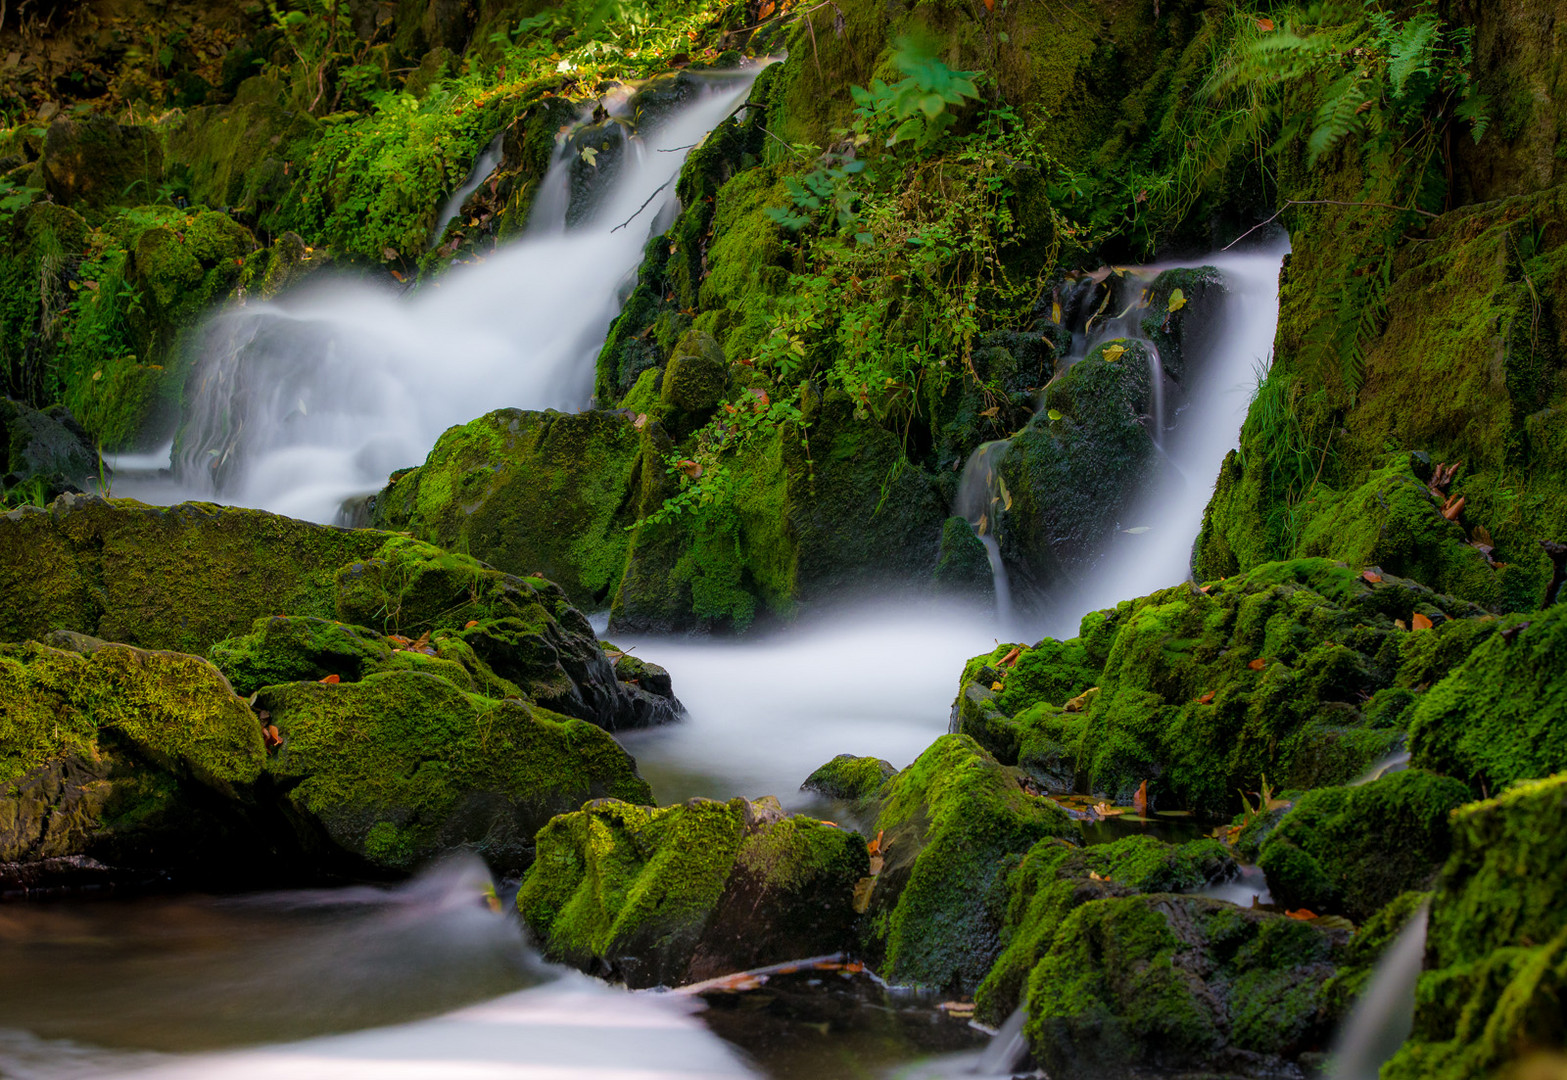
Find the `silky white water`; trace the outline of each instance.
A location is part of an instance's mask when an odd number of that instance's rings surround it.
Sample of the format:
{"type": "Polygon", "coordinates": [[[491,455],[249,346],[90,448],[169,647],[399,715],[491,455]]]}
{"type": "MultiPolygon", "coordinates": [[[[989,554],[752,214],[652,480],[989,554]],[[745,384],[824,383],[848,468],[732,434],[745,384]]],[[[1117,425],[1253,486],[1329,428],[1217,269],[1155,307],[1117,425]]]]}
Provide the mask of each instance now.
{"type": "Polygon", "coordinates": [[[634,136],[590,219],[566,231],[563,224],[571,158],[559,155],[543,182],[525,237],[472,265],[459,266],[413,294],[359,280],[314,281],[271,302],[254,302],[220,312],[207,326],[204,353],[192,378],[172,480],[120,475],[113,492],[163,504],[201,497],[324,522],[335,521],[345,499],[379,490],[392,470],[421,463],[441,432],[499,407],[577,411],[591,402],[594,362],[650,234],[662,226],[675,202],[673,183],[690,148],[741,104],[754,80],[755,70],[715,77],[695,101],[634,136]]]}

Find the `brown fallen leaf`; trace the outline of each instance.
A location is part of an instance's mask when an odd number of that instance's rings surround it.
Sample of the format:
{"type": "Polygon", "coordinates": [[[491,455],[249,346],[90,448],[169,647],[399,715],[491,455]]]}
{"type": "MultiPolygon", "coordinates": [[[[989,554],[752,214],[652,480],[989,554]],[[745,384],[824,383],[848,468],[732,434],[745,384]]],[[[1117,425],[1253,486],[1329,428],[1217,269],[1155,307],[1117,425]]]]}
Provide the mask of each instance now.
{"type": "Polygon", "coordinates": [[[1000,662],[1001,666],[1008,667],[1013,666],[1021,655],[1021,649],[1018,647],[1013,647],[1000,662]]]}
{"type": "Polygon", "coordinates": [[[879,830],[876,838],[867,844],[868,853],[873,856],[881,853],[884,830],[879,830]]]}
{"type": "Polygon", "coordinates": [[[1412,628],[1417,631],[1420,630],[1431,629],[1434,625],[1432,620],[1423,614],[1417,612],[1412,615],[1412,628]]]}
{"type": "Polygon", "coordinates": [[[1443,517],[1450,521],[1456,521],[1461,514],[1466,504],[1466,496],[1456,496],[1447,500],[1444,504],[1441,511],[1443,517]]]}
{"type": "Polygon", "coordinates": [[[1083,711],[1099,691],[1099,687],[1092,687],[1065,703],[1064,711],[1068,713],[1078,713],[1083,711]]]}
{"type": "Polygon", "coordinates": [[[329,674],[318,681],[323,684],[335,685],[340,683],[340,676],[336,674],[329,674]]]}
{"type": "Polygon", "coordinates": [[[1215,691],[1209,691],[1197,699],[1197,703],[1205,705],[1211,704],[1215,696],[1215,691]]]}
{"type": "Polygon", "coordinates": [[[877,878],[872,875],[859,879],[855,886],[853,896],[853,906],[856,913],[862,914],[866,912],[877,878]]]}
{"type": "Polygon", "coordinates": [[[1383,580],[1380,574],[1374,572],[1368,569],[1362,573],[1361,577],[1366,582],[1370,584],[1380,583],[1383,580]]]}
{"type": "Polygon", "coordinates": [[[1298,920],[1305,921],[1315,920],[1319,916],[1307,909],[1302,908],[1292,911],[1285,911],[1287,917],[1298,920]]]}
{"type": "Polygon", "coordinates": [[[767,0],[762,5],[758,13],[758,20],[764,20],[770,17],[774,13],[776,6],[774,0],[767,0]]]}
{"type": "Polygon", "coordinates": [[[470,620],[464,624],[464,629],[472,629],[478,625],[478,620],[470,620]]]}
{"type": "Polygon", "coordinates": [[[1101,875],[1094,871],[1090,870],[1089,875],[1090,880],[1101,882],[1109,880],[1107,877],[1101,875]]]}
{"type": "Polygon", "coordinates": [[[1275,24],[1273,20],[1268,18],[1259,18],[1256,22],[1257,28],[1263,33],[1272,32],[1275,28],[1275,24]]]}
{"type": "Polygon", "coordinates": [[[1133,808],[1135,813],[1139,816],[1146,816],[1148,807],[1147,780],[1142,781],[1133,798],[1133,808]]]}
{"type": "Polygon", "coordinates": [[[882,870],[884,865],[884,857],[880,855],[873,855],[869,860],[870,875],[874,877],[878,876],[882,870]]]}
{"type": "Polygon", "coordinates": [[[263,730],[264,744],[267,750],[271,750],[281,746],[282,742],[281,736],[278,728],[274,725],[265,725],[263,730]]]}
{"type": "Polygon", "coordinates": [[[938,1010],[946,1012],[950,1016],[957,1019],[964,1019],[971,1018],[975,1011],[975,1005],[971,1002],[948,1001],[937,1005],[938,1010]]]}
{"type": "Polygon", "coordinates": [[[850,974],[857,974],[864,971],[864,964],[857,961],[845,963],[842,970],[850,974]]]}
{"type": "Polygon", "coordinates": [[[1250,661],[1247,666],[1250,670],[1257,671],[1261,671],[1265,666],[1266,662],[1265,658],[1257,658],[1250,661]]]}

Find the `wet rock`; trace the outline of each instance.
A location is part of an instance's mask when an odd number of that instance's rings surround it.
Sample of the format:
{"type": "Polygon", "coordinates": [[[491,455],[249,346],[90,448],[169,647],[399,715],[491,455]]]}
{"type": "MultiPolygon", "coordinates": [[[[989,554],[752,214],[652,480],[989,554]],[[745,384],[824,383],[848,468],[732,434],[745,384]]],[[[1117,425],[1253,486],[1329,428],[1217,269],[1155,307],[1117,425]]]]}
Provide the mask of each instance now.
{"type": "Polygon", "coordinates": [[[1342,913],[1358,923],[1364,921],[1403,892],[1426,889],[1449,854],[1448,816],[1470,796],[1462,782],[1410,769],[1359,786],[1323,788],[1302,794],[1261,845],[1259,861],[1275,901],[1287,908],[1305,908],[1318,913],[1342,913]]]}
{"type": "Polygon", "coordinates": [[[961,517],[954,516],[947,519],[942,528],[940,553],[933,577],[938,589],[966,596],[981,596],[994,599],[994,581],[988,554],[968,521],[961,517]]]}
{"type": "Polygon", "coordinates": [[[1077,838],[1080,830],[1055,803],[1026,793],[1015,770],[1002,766],[968,736],[946,734],[877,792],[875,825],[884,862],[871,887],[862,935],[863,947],[872,965],[888,980],[948,991],[972,991],[1000,953],[1000,922],[993,896],[1003,883],[1007,855],[1019,855],[1046,837],[1077,838]]]}
{"type": "Polygon", "coordinates": [[[1328,1034],[1319,1016],[1321,985],[1333,972],[1334,944],[1349,935],[1293,919],[1206,898],[1157,894],[1092,900],[1074,909],[1058,929],[1054,943],[1029,977],[1026,1034],[1035,1057],[1054,1078],[1098,1077],[1150,1070],[1259,1075],[1283,1069],[1303,1053],[1321,1048],[1328,1034]]]}
{"type": "Polygon", "coordinates": [[[1001,928],[1002,953],[974,994],[980,1020],[1000,1025],[1021,1002],[1029,974],[1051,948],[1059,928],[1070,912],[1091,901],[1143,892],[1183,891],[1226,880],[1238,872],[1234,857],[1216,840],[1200,840],[1177,846],[1144,836],[1129,836],[1110,843],[1081,848],[1053,838],[1038,842],[1007,873],[1005,909],[1001,928]]]}
{"type": "Polygon", "coordinates": [[[547,956],[636,987],[679,985],[770,963],[840,951],[852,941],[855,885],[867,872],[866,846],[861,836],[802,816],[786,816],[773,798],[750,802],[736,798],[726,803],[701,798],[659,810],[605,799],[554,819],[538,834],[538,858],[519,891],[518,908],[547,956]]]}
{"type": "Polygon", "coordinates": [[[801,790],[811,791],[835,799],[859,801],[871,798],[899,771],[888,762],[872,757],[858,757],[847,754],[841,754],[816,770],[801,784],[801,790]]]}
{"type": "Polygon", "coordinates": [[[102,467],[96,450],[87,434],[62,405],[40,411],[8,398],[0,398],[0,479],[0,490],[24,486],[40,501],[46,502],[67,491],[79,491],[100,476],[102,467]]]}
{"type": "Polygon", "coordinates": [[[255,702],[281,734],[281,745],[266,761],[266,771],[283,793],[302,847],[328,862],[344,851],[380,868],[408,871],[442,851],[464,846],[475,850],[498,872],[519,873],[532,860],[534,835],[553,817],[600,796],[648,803],[652,796],[630,756],[604,731],[584,721],[556,714],[517,699],[497,700],[469,693],[434,667],[373,673],[356,682],[295,682],[263,688],[255,702]]]}
{"type": "Polygon", "coordinates": [[[1155,806],[1226,815],[1234,811],[1236,790],[1260,791],[1264,776],[1276,791],[1347,783],[1400,744],[1399,727],[1378,725],[1403,713],[1361,710],[1380,691],[1395,686],[1413,694],[1441,676],[1499,628],[1480,608],[1396,578],[1369,580],[1348,567],[1320,559],[1261,565],[1245,575],[1204,586],[1180,585],[1084,618],[1078,639],[1003,646],[969,662],[954,710],[954,727],[979,739],[1005,762],[1018,764],[1050,791],[1091,793],[1125,805],[1145,780],[1155,806]],[[1432,620],[1431,630],[1407,630],[1415,613],[1432,620]],[[1003,662],[1015,647],[1020,652],[1011,668],[1003,662]]]}
{"type": "Polygon", "coordinates": [[[1561,1003],[1567,992],[1567,905],[1562,904],[1562,868],[1567,862],[1562,821],[1567,812],[1567,774],[1521,784],[1500,797],[1460,809],[1453,817],[1453,853],[1438,878],[1431,903],[1423,972],[1417,988],[1413,1034],[1381,1073],[1390,1080],[1442,1080],[1502,1074],[1506,1067],[1535,1053],[1567,1049],[1561,1003]]]}

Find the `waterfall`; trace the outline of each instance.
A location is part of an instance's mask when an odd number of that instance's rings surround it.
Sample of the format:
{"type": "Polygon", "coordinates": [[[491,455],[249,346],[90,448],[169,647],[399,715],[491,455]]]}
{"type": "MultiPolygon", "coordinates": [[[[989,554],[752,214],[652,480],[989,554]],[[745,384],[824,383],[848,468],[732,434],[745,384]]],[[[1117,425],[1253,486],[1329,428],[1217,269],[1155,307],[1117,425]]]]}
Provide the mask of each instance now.
{"type": "Polygon", "coordinates": [[[1010,509],[1011,499],[999,472],[1000,464],[1011,444],[1005,439],[982,444],[969,458],[960,480],[955,512],[966,519],[986,551],[992,573],[997,622],[1003,628],[1010,625],[1012,616],[1009,580],[996,537],[1001,515],[1010,509]]]}
{"type": "Polygon", "coordinates": [[[458,214],[466,201],[495,170],[501,162],[504,133],[497,135],[480,155],[465,182],[452,195],[442,209],[430,237],[429,247],[433,249],[440,241],[450,223],[458,214]]]}
{"type": "MultiPolygon", "coordinates": [[[[115,492],[163,504],[193,497],[251,506],[317,521],[336,521],[344,500],[380,489],[393,469],[420,463],[442,431],[501,406],[576,411],[590,405],[595,360],[651,233],[666,225],[675,203],[673,182],[690,150],[744,101],[757,70],[706,76],[706,88],[662,122],[629,136],[607,169],[586,210],[567,189],[578,155],[562,148],[543,182],[524,238],[473,265],[458,267],[411,294],[360,280],[316,280],[277,300],[228,309],[208,321],[203,352],[187,386],[188,403],[173,464],[175,481],[125,479],[115,492]]],[[[484,181],[482,160],[467,186],[484,181]]]]}
{"type": "Polygon", "coordinates": [[[1413,1029],[1416,984],[1422,968],[1429,910],[1426,903],[1410,916],[1408,922],[1379,960],[1358,1001],[1339,1031],[1325,1075],[1326,1080],[1376,1080],[1382,1066],[1399,1048],[1413,1029]]]}

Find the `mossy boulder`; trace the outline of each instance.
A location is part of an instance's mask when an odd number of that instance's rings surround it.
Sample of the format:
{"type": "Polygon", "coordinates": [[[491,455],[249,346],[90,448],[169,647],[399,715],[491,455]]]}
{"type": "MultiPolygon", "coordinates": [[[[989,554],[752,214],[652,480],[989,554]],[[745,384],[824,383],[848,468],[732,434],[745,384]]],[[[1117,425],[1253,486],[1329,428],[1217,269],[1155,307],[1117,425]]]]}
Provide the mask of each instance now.
{"type": "Polygon", "coordinates": [[[1521,784],[1500,797],[1463,808],[1453,817],[1453,854],[1438,877],[1431,903],[1423,973],[1417,987],[1413,1033],[1381,1074],[1389,1080],[1455,1080],[1460,1077],[1494,1076],[1534,1052],[1567,1049],[1561,1002],[1567,993],[1567,904],[1562,903],[1562,867],[1567,864],[1567,836],[1561,826],[1567,811],[1567,774],[1521,784]]]}
{"type": "Polygon", "coordinates": [[[1275,901],[1289,908],[1305,908],[1317,913],[1341,913],[1360,923],[1401,894],[1427,888],[1450,852],[1449,818],[1452,811],[1470,799],[1467,787],[1457,780],[1409,769],[1358,786],[1322,788],[1302,794],[1261,845],[1259,861],[1275,901]]]}
{"type": "Polygon", "coordinates": [[[1463,778],[1477,794],[1502,788],[1515,781],[1538,778],[1567,770],[1567,604],[1560,603],[1533,616],[1511,616],[1413,705],[1407,715],[1413,761],[1420,766],[1463,778]]]}
{"type": "Polygon", "coordinates": [[[888,980],[950,991],[973,990],[1000,954],[1000,926],[995,899],[1004,883],[1008,855],[1018,856],[1046,837],[1077,838],[1080,829],[1057,804],[1025,791],[1020,773],[1001,765],[968,735],[945,735],[878,792],[875,825],[884,862],[871,890],[862,935],[865,951],[876,969],[888,980]]]}
{"type": "Polygon", "coordinates": [[[940,551],[933,578],[938,590],[959,595],[994,598],[994,579],[989,556],[983,544],[968,521],[959,515],[947,518],[942,527],[940,551]]]}
{"type": "Polygon", "coordinates": [[[872,757],[858,757],[847,754],[840,754],[813,772],[801,785],[801,790],[811,791],[832,798],[856,802],[870,799],[899,771],[888,762],[872,757]]]}
{"type": "Polygon", "coordinates": [[[1305,1052],[1321,1050],[1329,1033],[1319,1017],[1321,985],[1332,973],[1336,933],[1305,922],[1206,898],[1157,894],[1093,900],[1074,909],[1057,930],[1053,945],[1029,976],[1026,1035],[1031,1051],[1053,1078],[1098,1077],[1148,1070],[1257,1075],[1285,1068],[1305,1052]]]}
{"type": "Polygon", "coordinates": [[[534,834],[555,816],[594,798],[611,797],[646,803],[652,796],[630,757],[602,728],[513,699],[497,700],[463,690],[438,670],[409,670],[373,673],[356,682],[294,682],[263,688],[255,700],[281,735],[281,745],[267,761],[267,773],[282,789],[303,848],[321,851],[343,850],[383,869],[408,870],[437,853],[460,845],[476,849],[495,870],[517,873],[531,862],[534,834]]]}
{"type": "Polygon", "coordinates": [[[441,546],[459,548],[511,573],[546,577],[560,584],[574,602],[591,608],[607,606],[624,570],[630,538],[625,528],[635,522],[634,501],[641,480],[644,440],[632,417],[615,411],[568,414],[502,409],[444,433],[422,466],[400,474],[375,500],[372,524],[402,530],[441,546]]]}
{"type": "Polygon", "coordinates": [[[140,203],[152,203],[163,178],[163,149],[155,131],[148,127],[119,124],[106,117],[92,116],[76,119],[61,115],[52,122],[45,137],[41,165],[45,187],[54,200],[90,213],[129,200],[140,203]]]}
{"type": "Polygon", "coordinates": [[[615,728],[674,718],[679,703],[655,689],[621,681],[588,623],[559,587],[540,577],[516,578],[477,561],[404,536],[315,525],[267,513],[195,503],[160,509],[126,500],[66,495],[44,509],[25,507],[0,517],[0,587],[8,599],[0,614],[0,640],[38,639],[57,629],[141,646],[204,653],[220,642],[228,643],[215,653],[247,687],[272,673],[296,678],[325,665],[348,664],[334,652],[343,634],[308,622],[269,624],[272,615],[347,623],[366,629],[349,651],[364,648],[382,656],[392,647],[376,636],[438,637],[438,653],[463,665],[477,690],[527,697],[541,707],[615,728]]]}
{"type": "Polygon", "coordinates": [[[1180,585],[1084,618],[1080,638],[1021,647],[1009,666],[1010,644],[969,662],[954,710],[954,727],[979,739],[1003,761],[1025,768],[1041,786],[1056,792],[1077,791],[1126,803],[1145,780],[1155,805],[1226,816],[1238,808],[1236,790],[1260,791],[1264,778],[1278,790],[1348,783],[1401,742],[1400,710],[1362,710],[1380,690],[1399,687],[1413,696],[1500,627],[1479,608],[1391,576],[1369,579],[1341,563],[1309,559],[1264,565],[1240,576],[1202,586],[1180,585]],[[1407,631],[1417,613],[1434,624],[1430,629],[1407,631]]]}
{"type": "Polygon", "coordinates": [[[0,645],[0,863],[42,866],[46,884],[50,860],[66,860],[66,871],[124,875],[148,871],[183,873],[210,882],[252,874],[269,852],[251,817],[251,792],[264,763],[261,724],[214,666],[198,657],[111,644],[76,636],[63,636],[60,649],[34,642],[0,645]]]}
{"type": "Polygon", "coordinates": [[[0,492],[26,485],[28,494],[46,501],[68,491],[78,491],[100,475],[101,463],[88,435],[62,405],[40,411],[20,402],[0,397],[0,492]]]}
{"type": "Polygon", "coordinates": [[[1338,969],[1323,988],[1323,1006],[1326,1013],[1342,1022],[1368,987],[1383,956],[1430,900],[1432,893],[1411,891],[1397,896],[1358,927],[1347,946],[1340,952],[1338,969]]]}
{"type": "Polygon", "coordinates": [[[862,837],[803,816],[785,816],[774,798],[751,802],[736,798],[726,803],[701,798],[659,810],[606,799],[554,819],[538,833],[538,857],[518,895],[518,909],[548,957],[638,987],[682,984],[776,962],[843,950],[853,942],[855,885],[869,869],[862,837]]]}
{"type": "Polygon", "coordinates": [[[980,1019],[998,1025],[1021,1003],[1029,973],[1051,948],[1060,925],[1070,912],[1091,901],[1143,892],[1170,892],[1191,890],[1233,877],[1238,866],[1224,846],[1213,840],[1200,840],[1177,846],[1146,836],[1128,836],[1110,843],[1082,848],[1054,838],[1039,842],[1021,858],[1007,876],[1005,909],[1001,934],[1003,951],[974,994],[980,1019]]]}

